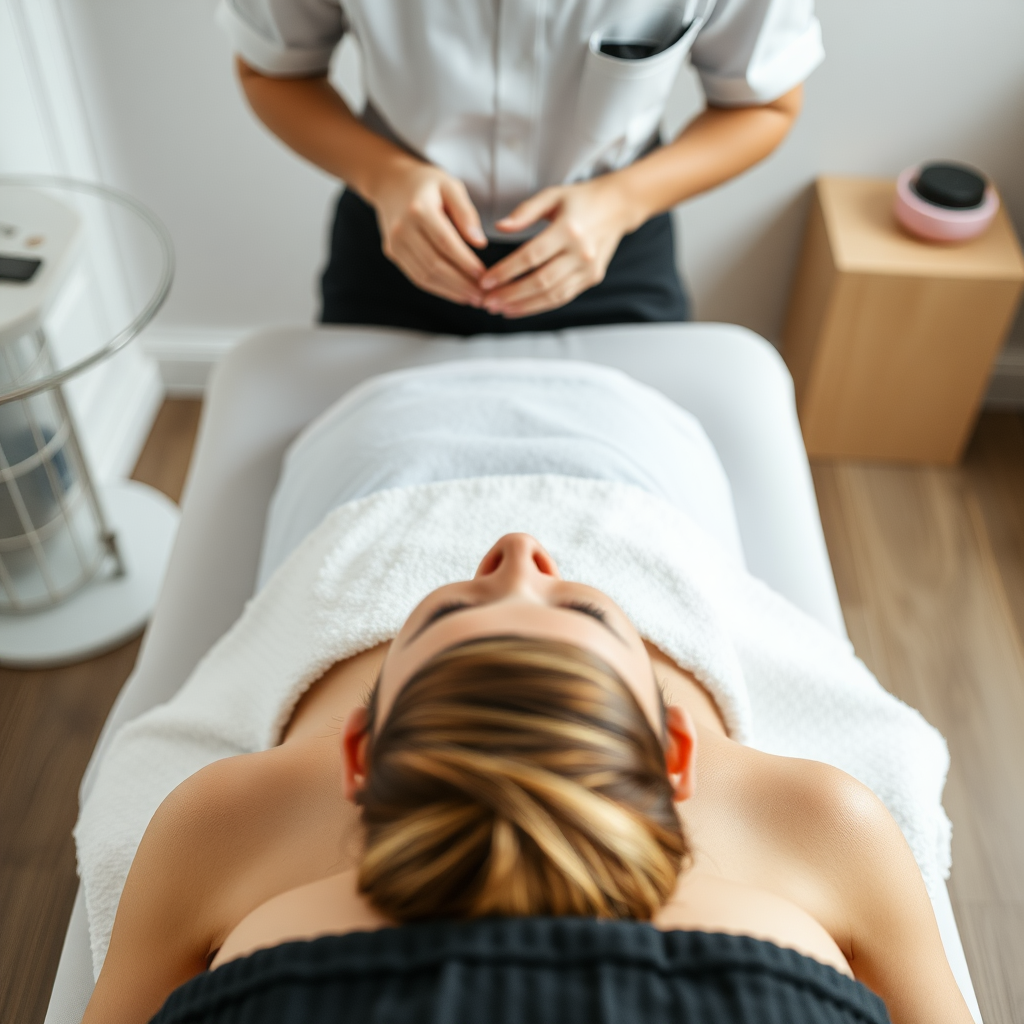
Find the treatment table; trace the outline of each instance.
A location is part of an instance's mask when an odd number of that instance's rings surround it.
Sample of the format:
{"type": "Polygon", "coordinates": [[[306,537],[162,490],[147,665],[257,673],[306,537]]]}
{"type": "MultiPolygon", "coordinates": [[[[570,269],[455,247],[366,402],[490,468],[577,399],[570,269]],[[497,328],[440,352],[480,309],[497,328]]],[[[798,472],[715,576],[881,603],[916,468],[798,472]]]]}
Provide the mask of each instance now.
{"type": "MultiPolygon", "coordinates": [[[[455,359],[494,358],[549,358],[582,360],[614,367],[663,393],[698,418],[718,453],[730,482],[747,569],[840,636],[845,630],[795,408],[791,377],[774,348],[749,330],[721,324],[645,324],[587,328],[554,333],[478,337],[468,340],[369,327],[284,329],[259,333],[233,349],[213,373],[182,505],[182,518],[167,575],[135,669],[109,715],[81,784],[80,799],[86,799],[107,742],[122,724],[175,695],[202,656],[237,619],[254,590],[266,514],[286,448],[299,432],[347,391],[370,376],[397,369],[455,359]]],[[[84,895],[79,887],[44,1024],[79,1024],[94,985],[84,895]]],[[[978,1024],[981,1018],[948,895],[943,891],[934,907],[951,967],[978,1024]]]]}

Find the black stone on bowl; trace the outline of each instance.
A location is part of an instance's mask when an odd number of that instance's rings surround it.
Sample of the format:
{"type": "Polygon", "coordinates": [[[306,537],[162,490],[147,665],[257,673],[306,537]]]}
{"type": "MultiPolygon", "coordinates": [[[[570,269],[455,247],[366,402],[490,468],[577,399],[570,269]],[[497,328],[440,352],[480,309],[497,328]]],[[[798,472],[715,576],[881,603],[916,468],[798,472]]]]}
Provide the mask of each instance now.
{"type": "Polygon", "coordinates": [[[920,198],[934,205],[949,209],[971,209],[981,205],[987,184],[985,178],[971,168],[963,165],[951,163],[932,163],[924,166],[911,187],[920,198]]]}

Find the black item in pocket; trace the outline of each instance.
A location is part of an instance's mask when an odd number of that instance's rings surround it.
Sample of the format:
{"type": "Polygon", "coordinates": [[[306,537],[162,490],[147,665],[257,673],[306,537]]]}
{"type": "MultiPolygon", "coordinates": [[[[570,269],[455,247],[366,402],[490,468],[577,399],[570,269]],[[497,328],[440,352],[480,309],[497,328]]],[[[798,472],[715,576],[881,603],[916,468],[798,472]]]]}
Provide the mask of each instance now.
{"type": "Polygon", "coordinates": [[[644,60],[668,49],[681,39],[688,29],[690,24],[685,24],[673,35],[665,40],[658,42],[647,40],[641,40],[629,42],[623,41],[606,40],[602,41],[600,48],[601,53],[614,58],[626,60],[644,60]]]}
{"type": "Polygon", "coordinates": [[[32,279],[43,262],[39,259],[4,255],[0,255],[0,280],[21,283],[27,283],[32,279]]]}

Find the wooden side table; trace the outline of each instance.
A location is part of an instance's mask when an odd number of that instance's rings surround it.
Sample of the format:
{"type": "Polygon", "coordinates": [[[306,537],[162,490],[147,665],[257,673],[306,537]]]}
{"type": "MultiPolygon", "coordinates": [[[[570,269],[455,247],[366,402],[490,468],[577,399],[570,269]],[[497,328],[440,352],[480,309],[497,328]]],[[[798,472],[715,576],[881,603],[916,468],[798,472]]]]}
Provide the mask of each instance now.
{"type": "Polygon", "coordinates": [[[817,182],[784,332],[783,353],[794,379],[801,426],[809,455],[950,464],[958,460],[968,439],[995,359],[1012,320],[1024,281],[1024,257],[1004,208],[984,235],[963,245],[943,246],[914,240],[898,226],[892,213],[895,182],[873,179],[821,178],[817,182]]]}

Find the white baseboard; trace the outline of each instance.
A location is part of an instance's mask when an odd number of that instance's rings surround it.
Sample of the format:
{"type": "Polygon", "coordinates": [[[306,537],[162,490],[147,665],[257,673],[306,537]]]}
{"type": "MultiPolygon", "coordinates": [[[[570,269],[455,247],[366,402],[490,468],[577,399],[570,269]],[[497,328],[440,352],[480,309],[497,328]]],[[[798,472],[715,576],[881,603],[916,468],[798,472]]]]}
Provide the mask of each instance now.
{"type": "Polygon", "coordinates": [[[251,332],[251,328],[155,328],[146,332],[142,342],[144,350],[157,362],[164,388],[169,396],[181,397],[202,395],[213,367],[242,337],[251,332]]]}
{"type": "Polygon", "coordinates": [[[109,481],[129,477],[149,434],[164,397],[164,389],[156,363],[142,352],[130,347],[98,370],[103,374],[99,384],[85,400],[72,403],[76,410],[81,437],[94,478],[99,481],[109,481]]]}
{"type": "Polygon", "coordinates": [[[986,396],[984,404],[987,409],[1024,409],[1024,347],[1013,346],[1003,350],[997,360],[986,396]]]}

